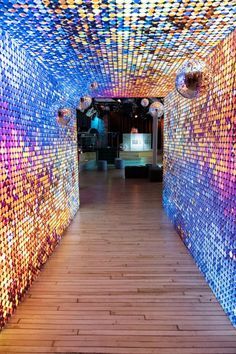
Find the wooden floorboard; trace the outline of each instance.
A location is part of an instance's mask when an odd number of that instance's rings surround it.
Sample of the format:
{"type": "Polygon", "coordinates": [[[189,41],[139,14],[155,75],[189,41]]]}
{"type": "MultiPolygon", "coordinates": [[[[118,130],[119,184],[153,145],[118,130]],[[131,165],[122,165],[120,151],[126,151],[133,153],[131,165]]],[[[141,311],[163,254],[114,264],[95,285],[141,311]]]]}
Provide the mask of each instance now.
{"type": "Polygon", "coordinates": [[[236,354],[236,332],[218,303],[182,242],[173,229],[162,208],[161,197],[161,185],[143,180],[126,180],[121,177],[122,171],[100,172],[84,171],[81,175],[81,208],[73,222],[68,229],[61,243],[49,260],[4,330],[0,333],[0,353],[50,353],[151,354],[236,354]]]}

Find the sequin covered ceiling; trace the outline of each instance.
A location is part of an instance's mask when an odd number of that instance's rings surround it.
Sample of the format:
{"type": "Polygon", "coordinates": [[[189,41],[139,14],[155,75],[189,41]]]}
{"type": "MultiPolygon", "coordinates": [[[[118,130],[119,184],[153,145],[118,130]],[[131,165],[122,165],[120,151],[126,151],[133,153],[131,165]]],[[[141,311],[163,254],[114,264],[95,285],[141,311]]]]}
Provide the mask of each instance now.
{"type": "Polygon", "coordinates": [[[17,42],[39,60],[65,85],[70,88],[72,93],[81,94],[86,93],[91,82],[95,79],[100,85],[94,96],[133,96],[137,97],[148,96],[165,96],[173,87],[176,70],[186,57],[196,56],[203,58],[224,38],[234,29],[235,8],[233,0],[91,0],[40,0],[24,1],[2,0],[0,8],[0,27],[10,32],[17,42]]]}

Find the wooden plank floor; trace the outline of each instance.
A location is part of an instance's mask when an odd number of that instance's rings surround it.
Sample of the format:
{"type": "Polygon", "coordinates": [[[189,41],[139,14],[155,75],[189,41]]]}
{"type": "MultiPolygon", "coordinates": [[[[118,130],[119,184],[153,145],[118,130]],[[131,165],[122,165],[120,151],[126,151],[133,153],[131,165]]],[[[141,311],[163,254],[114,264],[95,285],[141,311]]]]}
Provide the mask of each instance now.
{"type": "Polygon", "coordinates": [[[68,353],[177,354],[221,354],[236,353],[236,332],[219,305],[175,231],[162,210],[161,201],[161,185],[143,180],[125,180],[120,177],[120,171],[109,171],[109,174],[88,171],[81,174],[81,208],[62,241],[10,321],[0,335],[0,353],[68,353]]]}

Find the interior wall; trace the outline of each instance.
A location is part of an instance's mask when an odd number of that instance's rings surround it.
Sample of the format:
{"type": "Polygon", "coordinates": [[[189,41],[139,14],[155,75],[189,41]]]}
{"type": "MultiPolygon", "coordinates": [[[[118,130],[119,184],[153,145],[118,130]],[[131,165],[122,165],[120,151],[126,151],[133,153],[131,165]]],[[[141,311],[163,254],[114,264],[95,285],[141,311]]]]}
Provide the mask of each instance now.
{"type": "MultiPolygon", "coordinates": [[[[133,127],[137,128],[139,133],[147,133],[152,134],[152,119],[151,117],[147,119],[140,119],[142,118],[136,119],[137,118],[131,119],[131,118],[121,114],[118,112],[112,112],[110,113],[109,122],[109,131],[118,132],[120,132],[120,143],[124,142],[123,141],[123,133],[129,133],[131,132],[131,128],[133,127]]],[[[163,119],[160,119],[158,123],[158,149],[161,150],[163,149],[163,119]]]]}
{"type": "Polygon", "coordinates": [[[61,83],[54,80],[40,64],[30,57],[11,40],[8,35],[0,32],[0,125],[0,202],[1,206],[0,221],[0,328],[4,325],[6,321],[18,304],[24,293],[58,243],[63,233],[79,207],[78,170],[76,131],[75,121],[74,117],[68,126],[62,128],[56,120],[58,108],[63,106],[72,107],[73,102],[62,87],[61,83]]]}
{"type": "Polygon", "coordinates": [[[112,112],[110,113],[109,122],[109,131],[116,132],[126,133],[130,133],[131,132],[131,128],[134,127],[138,129],[139,133],[151,133],[152,131],[152,121],[151,116],[147,116],[146,120],[140,117],[136,118],[132,117],[125,112],[120,111],[122,112],[112,112]]]}
{"type": "Polygon", "coordinates": [[[236,39],[236,31],[218,45],[207,60],[213,71],[213,79],[207,94],[196,100],[189,100],[182,97],[175,91],[169,94],[165,100],[164,143],[164,182],[163,203],[166,211],[195,260],[213,291],[234,325],[236,325],[236,294],[235,290],[236,256],[236,166],[235,158],[236,130],[235,122],[236,104],[235,97],[236,81],[235,77],[236,39]]]}

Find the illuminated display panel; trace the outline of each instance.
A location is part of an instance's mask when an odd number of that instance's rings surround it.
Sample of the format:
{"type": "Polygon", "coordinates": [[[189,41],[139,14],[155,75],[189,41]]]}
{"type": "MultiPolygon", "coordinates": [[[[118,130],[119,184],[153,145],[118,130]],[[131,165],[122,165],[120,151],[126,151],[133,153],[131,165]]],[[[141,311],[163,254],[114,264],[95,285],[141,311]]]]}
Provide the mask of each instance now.
{"type": "Polygon", "coordinates": [[[196,100],[190,100],[183,98],[176,92],[170,93],[165,100],[164,141],[164,187],[163,202],[166,211],[184,242],[188,248],[222,306],[234,325],[236,325],[236,288],[235,284],[236,268],[236,152],[236,118],[235,114],[236,104],[235,88],[236,42],[236,32],[234,32],[214,50],[208,61],[215,71],[208,94],[196,100]]]}
{"type": "Polygon", "coordinates": [[[0,68],[1,76],[0,99],[0,203],[1,207],[0,218],[0,327],[3,326],[18,304],[26,290],[39,272],[41,267],[60,240],[63,232],[76,212],[79,206],[77,149],[75,123],[74,117],[67,127],[60,126],[56,120],[58,108],[65,104],[74,105],[67,97],[67,93],[61,89],[60,84],[56,81],[38,64],[27,55],[6,35],[0,33],[1,38],[0,47],[0,68]]]}
{"type": "Polygon", "coordinates": [[[123,150],[126,151],[147,151],[151,150],[151,134],[147,134],[143,133],[136,134],[132,133],[133,134],[123,134],[123,150]]]}
{"type": "Polygon", "coordinates": [[[70,87],[71,91],[78,95],[86,93],[91,83],[95,80],[99,85],[94,96],[113,97],[165,97],[173,88],[174,77],[177,70],[186,57],[206,57],[212,49],[235,28],[235,3],[231,0],[93,0],[35,0],[29,1],[15,0],[1,1],[0,12],[0,27],[7,30],[29,52],[34,56],[66,86],[70,87]]]}

